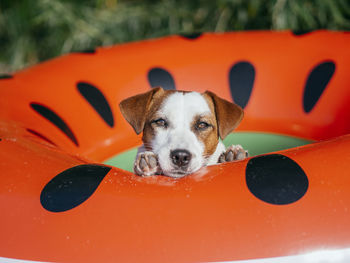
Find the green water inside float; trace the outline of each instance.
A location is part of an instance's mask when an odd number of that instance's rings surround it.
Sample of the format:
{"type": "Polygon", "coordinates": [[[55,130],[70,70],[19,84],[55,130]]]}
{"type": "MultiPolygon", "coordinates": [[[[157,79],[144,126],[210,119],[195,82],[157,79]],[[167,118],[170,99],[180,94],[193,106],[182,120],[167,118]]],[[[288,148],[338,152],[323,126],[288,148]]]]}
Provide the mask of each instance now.
{"type": "MultiPolygon", "coordinates": [[[[244,149],[248,150],[250,156],[254,156],[271,152],[283,150],[291,148],[308,144],[312,142],[311,140],[302,139],[290,136],[273,134],[252,132],[236,132],[227,136],[224,141],[223,141],[226,147],[233,144],[238,144],[242,145],[244,149]]],[[[137,152],[137,147],[118,154],[107,160],[103,163],[105,164],[113,166],[129,171],[133,172],[133,163],[135,159],[137,152]]]]}

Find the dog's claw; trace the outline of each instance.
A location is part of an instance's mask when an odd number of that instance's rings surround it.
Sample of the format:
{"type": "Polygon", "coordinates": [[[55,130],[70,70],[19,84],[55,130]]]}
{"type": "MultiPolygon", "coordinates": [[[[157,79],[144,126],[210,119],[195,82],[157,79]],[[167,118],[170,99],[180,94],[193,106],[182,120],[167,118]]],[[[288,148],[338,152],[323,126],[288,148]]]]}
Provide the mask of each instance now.
{"type": "Polygon", "coordinates": [[[148,165],[146,161],[144,156],[142,156],[139,163],[139,166],[141,170],[144,170],[148,165]]]}
{"type": "Polygon", "coordinates": [[[144,176],[149,176],[157,174],[160,172],[160,168],[158,163],[157,156],[152,152],[147,152],[147,151],[138,154],[136,160],[134,164],[134,171],[137,175],[144,176]]]}
{"type": "Polygon", "coordinates": [[[226,161],[233,161],[234,159],[234,155],[232,151],[228,151],[225,157],[226,161]]]}
{"type": "Polygon", "coordinates": [[[238,160],[242,160],[248,157],[248,151],[244,150],[242,146],[240,145],[232,145],[226,149],[226,151],[221,154],[218,161],[220,163],[229,162],[238,160]]]}
{"type": "Polygon", "coordinates": [[[150,167],[151,169],[152,167],[152,169],[156,167],[158,163],[156,157],[151,155],[150,155],[148,159],[148,163],[150,167]]]}

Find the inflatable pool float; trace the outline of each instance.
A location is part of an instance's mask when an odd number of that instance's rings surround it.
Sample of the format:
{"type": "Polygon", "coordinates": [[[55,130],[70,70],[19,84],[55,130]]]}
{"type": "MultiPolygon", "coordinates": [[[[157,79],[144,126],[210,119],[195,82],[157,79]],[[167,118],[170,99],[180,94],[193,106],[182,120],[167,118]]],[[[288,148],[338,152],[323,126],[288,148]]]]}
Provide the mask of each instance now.
{"type": "Polygon", "coordinates": [[[301,261],[310,257],[349,259],[350,251],[350,97],[350,33],[317,31],[300,35],[289,32],[252,32],[175,36],[102,48],[69,54],[10,75],[2,75],[0,81],[0,212],[0,261],[9,262],[24,260],[39,262],[217,262],[254,260],[249,262],[282,262],[301,261]],[[173,89],[205,91],[210,90],[227,99],[232,100],[244,108],[245,117],[237,132],[227,143],[240,142],[249,150],[252,156],[246,160],[207,167],[194,174],[178,180],[162,176],[141,178],[126,170],[125,159],[131,159],[134,150],[141,142],[123,118],[117,104],[123,99],[156,86],[173,89]],[[263,143],[265,148],[255,149],[263,143]]]}

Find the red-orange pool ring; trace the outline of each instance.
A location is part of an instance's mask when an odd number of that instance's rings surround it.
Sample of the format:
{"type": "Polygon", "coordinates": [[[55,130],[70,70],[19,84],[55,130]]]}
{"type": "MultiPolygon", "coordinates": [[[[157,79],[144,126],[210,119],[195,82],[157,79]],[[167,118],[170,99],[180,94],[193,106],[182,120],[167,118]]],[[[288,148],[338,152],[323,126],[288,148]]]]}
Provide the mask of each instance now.
{"type": "Polygon", "coordinates": [[[168,37],[160,39],[107,47],[63,56],[11,75],[3,75],[0,80],[0,261],[11,262],[15,259],[56,262],[202,262],[269,259],[280,256],[278,263],[289,257],[299,258],[311,252],[335,251],[342,256],[350,254],[350,138],[348,134],[350,130],[350,33],[317,31],[301,35],[285,32],[251,32],[168,37]],[[222,97],[235,101],[245,109],[245,117],[238,131],[261,131],[301,137],[321,142],[278,152],[252,157],[242,161],[217,165],[205,168],[197,173],[178,180],[162,176],[141,178],[129,172],[100,163],[113,155],[140,144],[140,137],[136,136],[119,112],[118,104],[122,99],[147,90],[156,85],[184,90],[213,91],[222,97]]]}

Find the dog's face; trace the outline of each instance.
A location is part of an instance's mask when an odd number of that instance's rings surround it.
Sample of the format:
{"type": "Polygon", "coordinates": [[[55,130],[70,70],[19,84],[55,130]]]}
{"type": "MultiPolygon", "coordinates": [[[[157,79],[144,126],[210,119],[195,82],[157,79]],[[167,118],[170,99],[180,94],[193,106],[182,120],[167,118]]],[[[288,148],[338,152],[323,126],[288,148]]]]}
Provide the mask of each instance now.
{"type": "Polygon", "coordinates": [[[195,92],[171,91],[166,91],[161,88],[156,88],[148,92],[123,100],[120,105],[121,111],[126,119],[133,127],[137,134],[143,132],[143,142],[147,151],[150,151],[157,155],[159,164],[164,174],[173,177],[180,177],[193,172],[205,165],[216,150],[219,142],[219,137],[223,138],[235,128],[239,123],[243,116],[243,111],[239,106],[224,100],[209,91],[202,94],[195,92]]]}

